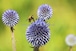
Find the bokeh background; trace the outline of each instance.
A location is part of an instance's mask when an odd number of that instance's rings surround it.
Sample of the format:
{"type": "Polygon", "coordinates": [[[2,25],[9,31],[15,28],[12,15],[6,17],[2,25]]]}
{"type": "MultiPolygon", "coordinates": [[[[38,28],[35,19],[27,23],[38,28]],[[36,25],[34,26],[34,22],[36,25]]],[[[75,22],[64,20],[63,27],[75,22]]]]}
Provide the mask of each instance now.
{"type": "MultiPolygon", "coordinates": [[[[49,42],[45,45],[41,47],[40,46],[40,51],[69,51],[69,47],[66,45],[65,41],[65,37],[69,34],[75,34],[76,36],[76,0],[0,0],[0,51],[12,51],[12,45],[11,36],[11,32],[9,27],[4,25],[2,22],[2,14],[5,10],[9,9],[13,9],[17,11],[20,17],[19,23],[14,27],[15,29],[14,34],[15,32],[16,46],[17,51],[33,51],[32,45],[28,43],[27,39],[26,41],[26,35],[25,37],[27,27],[32,23],[29,23],[28,21],[28,17],[32,15],[33,15],[36,20],[37,18],[37,10],[40,5],[44,4],[48,4],[52,7],[53,11],[53,17],[52,15],[51,19],[47,20],[48,22],[49,25],[50,23],[49,29],[50,27],[51,36],[50,36],[51,38],[49,42]]],[[[76,51],[76,46],[74,46],[73,49],[73,51],[76,51]]]]}

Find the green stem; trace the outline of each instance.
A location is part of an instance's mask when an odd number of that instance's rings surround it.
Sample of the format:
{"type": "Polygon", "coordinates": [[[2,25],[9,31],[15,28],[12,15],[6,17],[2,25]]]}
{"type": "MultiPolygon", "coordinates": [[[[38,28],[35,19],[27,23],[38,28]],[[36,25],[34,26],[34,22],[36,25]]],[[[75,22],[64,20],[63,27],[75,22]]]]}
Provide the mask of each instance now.
{"type": "Polygon", "coordinates": [[[11,33],[12,38],[11,36],[12,42],[12,47],[13,51],[16,51],[15,39],[14,34],[14,30],[13,32],[14,28],[12,27],[10,27],[12,34],[11,33]]]}
{"type": "Polygon", "coordinates": [[[72,46],[70,46],[69,51],[72,51],[72,46]]]}
{"type": "Polygon", "coordinates": [[[34,47],[34,51],[39,51],[39,47],[34,47]]]}

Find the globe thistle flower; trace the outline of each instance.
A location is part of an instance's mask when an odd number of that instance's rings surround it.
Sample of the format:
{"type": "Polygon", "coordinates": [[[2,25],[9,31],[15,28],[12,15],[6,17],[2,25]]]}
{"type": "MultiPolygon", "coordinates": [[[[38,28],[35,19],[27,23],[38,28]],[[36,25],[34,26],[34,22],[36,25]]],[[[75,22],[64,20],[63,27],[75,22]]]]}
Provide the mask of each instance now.
{"type": "Polygon", "coordinates": [[[18,23],[19,19],[18,13],[14,10],[7,10],[3,13],[2,18],[2,20],[5,25],[9,26],[12,33],[11,37],[12,43],[12,45],[13,51],[16,51],[15,39],[14,34],[14,30],[13,32],[14,28],[13,27],[18,23]]]}
{"type": "Polygon", "coordinates": [[[49,19],[52,15],[53,14],[52,11],[53,13],[52,9],[49,5],[45,4],[41,5],[38,9],[37,14],[39,18],[43,18],[44,20],[49,19]]]}
{"type": "Polygon", "coordinates": [[[2,20],[5,25],[12,27],[16,25],[18,23],[19,19],[18,13],[14,10],[7,10],[3,13],[2,18],[2,20]]]}
{"type": "Polygon", "coordinates": [[[76,37],[72,34],[71,34],[67,36],[65,40],[67,45],[70,46],[74,46],[76,43],[76,37]]]}
{"type": "Polygon", "coordinates": [[[44,45],[49,41],[50,37],[49,29],[47,24],[46,23],[46,22],[41,19],[39,19],[37,20],[29,26],[26,32],[26,37],[29,42],[35,47],[38,47],[44,45]]]}

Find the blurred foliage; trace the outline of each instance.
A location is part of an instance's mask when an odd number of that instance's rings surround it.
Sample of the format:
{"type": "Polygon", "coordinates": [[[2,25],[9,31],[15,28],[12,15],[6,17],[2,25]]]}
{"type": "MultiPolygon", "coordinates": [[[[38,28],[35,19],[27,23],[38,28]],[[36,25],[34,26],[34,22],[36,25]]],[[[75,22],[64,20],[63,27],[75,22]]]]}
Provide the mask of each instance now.
{"type": "MultiPolygon", "coordinates": [[[[65,42],[65,38],[68,34],[72,34],[71,33],[76,35],[76,0],[37,0],[39,1],[33,0],[0,0],[0,51],[12,51],[12,47],[11,36],[11,32],[9,27],[4,25],[2,22],[2,14],[5,10],[9,9],[13,9],[17,11],[20,17],[19,23],[14,27],[15,29],[14,34],[15,32],[16,45],[17,51],[33,51],[33,47],[32,49],[31,46],[26,39],[26,35],[25,37],[27,27],[32,23],[29,23],[28,21],[28,17],[32,15],[33,15],[36,20],[37,18],[37,12],[36,14],[38,7],[42,4],[48,4],[52,7],[53,11],[53,15],[51,19],[49,21],[48,19],[48,23],[51,25],[49,27],[51,31],[50,30],[51,36],[51,38],[49,42],[45,45],[41,47],[40,46],[40,51],[69,51],[69,47],[68,47],[65,42]]],[[[76,51],[76,46],[74,46],[73,49],[73,51],[76,51]]]]}

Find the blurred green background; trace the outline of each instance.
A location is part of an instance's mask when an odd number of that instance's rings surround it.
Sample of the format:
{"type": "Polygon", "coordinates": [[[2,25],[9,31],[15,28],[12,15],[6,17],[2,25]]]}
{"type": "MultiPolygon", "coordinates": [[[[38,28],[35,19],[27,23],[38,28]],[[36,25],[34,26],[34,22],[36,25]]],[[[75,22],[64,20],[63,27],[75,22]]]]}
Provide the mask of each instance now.
{"type": "MultiPolygon", "coordinates": [[[[13,9],[17,11],[20,17],[19,23],[14,27],[15,29],[14,34],[15,32],[16,46],[17,51],[33,51],[33,48],[31,48],[31,44],[27,43],[29,42],[27,41],[25,36],[27,27],[32,23],[29,23],[28,21],[28,17],[32,15],[33,15],[36,20],[37,18],[37,10],[40,5],[44,4],[48,4],[52,7],[53,11],[53,15],[51,19],[49,20],[48,21],[49,25],[50,23],[49,29],[50,27],[51,37],[51,38],[49,42],[45,45],[41,47],[40,46],[40,51],[69,51],[69,47],[66,45],[65,41],[65,37],[69,34],[75,34],[76,36],[76,0],[0,0],[0,51],[12,51],[12,45],[11,36],[11,32],[9,27],[4,25],[2,22],[2,14],[5,10],[9,9],[13,9]]],[[[74,46],[73,49],[73,51],[76,51],[76,46],[74,46]]]]}

